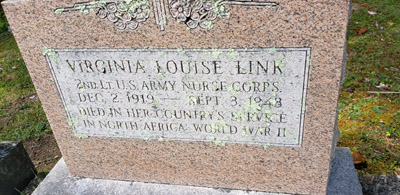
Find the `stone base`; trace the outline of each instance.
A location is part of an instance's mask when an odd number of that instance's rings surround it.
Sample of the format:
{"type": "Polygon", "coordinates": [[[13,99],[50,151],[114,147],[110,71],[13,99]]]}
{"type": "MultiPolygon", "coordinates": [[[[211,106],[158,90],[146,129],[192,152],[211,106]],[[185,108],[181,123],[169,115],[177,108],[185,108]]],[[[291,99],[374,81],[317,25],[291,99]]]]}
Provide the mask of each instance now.
{"type": "Polygon", "coordinates": [[[360,176],[360,180],[362,185],[364,195],[399,195],[400,193],[400,175],[365,175],[361,177],[360,176]]]}
{"type": "MultiPolygon", "coordinates": [[[[39,195],[54,194],[67,195],[94,194],[98,195],[105,194],[113,194],[117,195],[122,194],[132,194],[145,195],[149,194],[164,195],[176,194],[185,195],[201,195],[205,194],[226,195],[239,195],[243,194],[250,195],[271,195],[277,193],[270,193],[251,191],[224,189],[176,185],[135,182],[110,180],[101,179],[81,178],[73,177],[69,176],[64,160],[62,158],[53,169],[41,183],[33,193],[33,195],[39,195]]],[[[362,195],[362,189],[360,184],[353,164],[350,150],[347,148],[337,148],[336,150],[335,157],[332,163],[330,179],[329,180],[327,194],[332,195],[362,195]]]]}

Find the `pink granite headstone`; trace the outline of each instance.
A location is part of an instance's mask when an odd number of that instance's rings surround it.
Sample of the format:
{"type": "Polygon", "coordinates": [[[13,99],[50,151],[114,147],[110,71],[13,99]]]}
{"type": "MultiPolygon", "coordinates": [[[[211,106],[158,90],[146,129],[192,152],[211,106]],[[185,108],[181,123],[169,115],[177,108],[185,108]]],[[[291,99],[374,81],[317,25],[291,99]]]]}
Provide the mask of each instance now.
{"type": "Polygon", "coordinates": [[[337,138],[336,122],[338,97],[342,72],[344,68],[346,33],[350,4],[349,0],[328,1],[324,0],[293,1],[289,0],[254,1],[226,0],[172,0],[88,1],[74,0],[57,1],[43,0],[7,0],[2,4],[51,126],[70,173],[75,176],[135,181],[300,194],[326,194],[331,161],[337,138]]]}

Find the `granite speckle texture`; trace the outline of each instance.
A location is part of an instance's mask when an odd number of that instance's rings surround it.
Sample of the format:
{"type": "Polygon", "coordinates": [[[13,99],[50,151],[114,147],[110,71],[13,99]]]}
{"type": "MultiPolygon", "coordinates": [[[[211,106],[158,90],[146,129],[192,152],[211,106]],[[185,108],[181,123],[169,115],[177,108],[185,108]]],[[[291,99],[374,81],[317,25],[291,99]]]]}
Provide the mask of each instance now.
{"type": "Polygon", "coordinates": [[[85,177],[200,186],[286,193],[313,194],[326,194],[331,158],[335,145],[333,141],[337,110],[337,102],[341,77],[346,37],[346,31],[350,4],[349,0],[328,1],[324,0],[295,1],[289,0],[276,0],[279,6],[266,9],[262,7],[228,6],[231,14],[230,19],[217,19],[211,30],[196,29],[188,31],[186,25],[175,22],[167,13],[168,24],[163,32],[157,28],[153,15],[134,31],[120,31],[107,21],[99,19],[93,12],[87,15],[78,12],[72,12],[60,15],[53,13],[56,8],[71,6],[81,1],[73,0],[54,1],[50,0],[10,0],[2,4],[36,89],[69,171],[72,175],[85,177]],[[67,121],[67,116],[44,56],[42,52],[44,47],[57,49],[102,48],[246,48],[303,47],[311,48],[312,65],[310,69],[302,147],[298,148],[286,147],[270,147],[265,150],[261,147],[257,147],[238,144],[227,144],[224,148],[211,143],[195,143],[180,141],[169,141],[163,142],[134,139],[90,137],[86,139],[80,139],[74,135],[67,121]]]}
{"type": "Polygon", "coordinates": [[[219,195],[242,195],[246,194],[251,195],[279,195],[275,193],[268,193],[252,191],[248,191],[224,189],[220,189],[200,187],[178,185],[158,184],[138,182],[121,181],[100,179],[84,178],[71,177],[68,173],[64,160],[62,158],[40,184],[32,194],[35,195],[49,195],[53,194],[66,195],[78,195],[93,194],[100,195],[104,194],[111,195],[129,194],[134,195],[148,195],[152,194],[157,195],[168,195],[172,194],[189,195],[202,195],[206,194],[219,195]]]}
{"type": "MultiPolygon", "coordinates": [[[[220,195],[284,195],[282,194],[264,192],[223,189],[200,187],[176,185],[146,183],[138,182],[120,181],[100,179],[82,178],[70,177],[66,168],[65,163],[62,158],[33,193],[33,195],[60,194],[64,195],[97,194],[134,194],[147,195],[151,194],[164,195],[170,194],[191,195],[201,195],[205,194],[220,195]]],[[[347,148],[337,148],[335,154],[335,158],[332,164],[331,174],[329,180],[327,195],[362,195],[361,186],[358,180],[354,166],[352,162],[351,151],[347,148]]]]}

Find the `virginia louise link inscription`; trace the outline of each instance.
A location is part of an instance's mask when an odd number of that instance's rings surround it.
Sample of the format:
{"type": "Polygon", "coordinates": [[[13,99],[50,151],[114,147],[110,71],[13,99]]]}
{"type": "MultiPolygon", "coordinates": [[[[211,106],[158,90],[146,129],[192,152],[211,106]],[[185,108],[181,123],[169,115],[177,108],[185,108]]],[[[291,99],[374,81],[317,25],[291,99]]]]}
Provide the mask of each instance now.
{"type": "Polygon", "coordinates": [[[239,143],[263,145],[293,146],[297,147],[301,146],[306,97],[310,52],[310,48],[270,48],[268,49],[186,49],[83,49],[55,50],[55,55],[47,55],[48,62],[74,132],[82,135],[165,140],[212,141],[220,146],[226,143],[239,143]]]}

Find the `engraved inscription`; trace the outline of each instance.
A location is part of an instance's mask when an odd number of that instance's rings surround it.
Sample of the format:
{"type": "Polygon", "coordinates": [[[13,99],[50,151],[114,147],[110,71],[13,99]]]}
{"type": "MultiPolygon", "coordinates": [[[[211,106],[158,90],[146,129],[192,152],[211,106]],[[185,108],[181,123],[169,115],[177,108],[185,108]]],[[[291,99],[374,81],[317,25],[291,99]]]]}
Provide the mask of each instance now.
{"type": "Polygon", "coordinates": [[[78,135],[165,140],[201,141],[211,141],[219,145],[227,143],[236,143],[300,147],[303,129],[310,53],[310,48],[272,48],[268,49],[82,49],[52,50],[46,56],[74,133],[78,135]]]}

